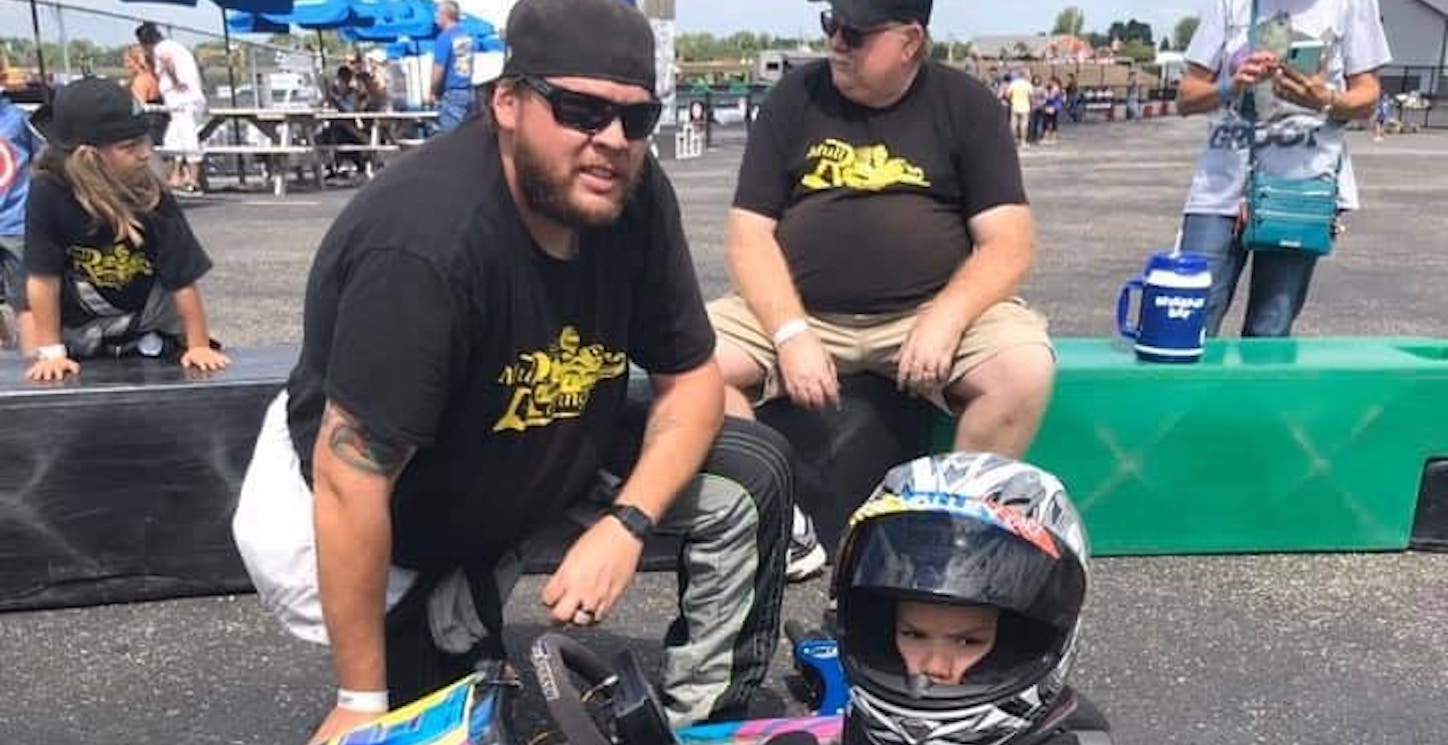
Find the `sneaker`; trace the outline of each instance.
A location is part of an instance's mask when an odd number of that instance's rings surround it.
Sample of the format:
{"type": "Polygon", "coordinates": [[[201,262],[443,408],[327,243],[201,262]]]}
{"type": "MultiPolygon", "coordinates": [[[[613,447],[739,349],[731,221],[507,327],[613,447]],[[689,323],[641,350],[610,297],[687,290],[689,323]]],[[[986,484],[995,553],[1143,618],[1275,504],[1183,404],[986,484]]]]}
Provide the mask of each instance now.
{"type": "Polygon", "coordinates": [[[819,543],[811,519],[795,506],[785,575],[788,582],[800,582],[815,576],[822,571],[827,560],[826,552],[819,543]]]}

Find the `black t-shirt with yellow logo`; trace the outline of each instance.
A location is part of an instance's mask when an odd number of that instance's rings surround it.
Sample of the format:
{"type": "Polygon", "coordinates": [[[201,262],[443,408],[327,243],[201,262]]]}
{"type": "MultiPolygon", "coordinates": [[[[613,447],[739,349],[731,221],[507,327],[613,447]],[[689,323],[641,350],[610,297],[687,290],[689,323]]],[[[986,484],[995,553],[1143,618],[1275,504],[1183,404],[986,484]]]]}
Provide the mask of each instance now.
{"type": "Polygon", "coordinates": [[[73,328],[98,318],[115,317],[142,311],[156,283],[169,292],[192,285],[211,268],[211,262],[195,236],[173,196],[165,192],[157,208],[141,219],[142,245],[138,247],[125,239],[117,240],[112,229],[97,222],[79,204],[70,189],[52,177],[44,176],[34,179],[27,204],[25,267],[29,275],[61,277],[61,326],[73,328]]]}
{"type": "Polygon", "coordinates": [[[362,190],[335,222],[318,251],[307,288],[302,356],[289,381],[289,425],[307,478],[325,399],[332,398],[375,434],[419,448],[397,482],[392,501],[394,563],[416,569],[443,567],[514,544],[587,490],[617,437],[630,360],[652,373],[688,372],[711,358],[714,344],[683,233],[673,190],[656,162],[649,159],[635,195],[614,226],[582,232],[577,258],[564,262],[545,255],[526,232],[503,180],[497,142],[477,122],[439,137],[387,170],[362,190]]]}
{"type": "Polygon", "coordinates": [[[1018,160],[1003,108],[991,92],[965,73],[937,64],[925,65],[904,97],[888,109],[870,109],[847,100],[833,87],[829,65],[824,60],[792,72],[778,83],[752,125],[733,206],[777,220],[776,234],[805,307],[812,312],[885,313],[912,308],[939,292],[973,247],[966,222],[973,216],[999,205],[1027,203],[1018,160]]]}

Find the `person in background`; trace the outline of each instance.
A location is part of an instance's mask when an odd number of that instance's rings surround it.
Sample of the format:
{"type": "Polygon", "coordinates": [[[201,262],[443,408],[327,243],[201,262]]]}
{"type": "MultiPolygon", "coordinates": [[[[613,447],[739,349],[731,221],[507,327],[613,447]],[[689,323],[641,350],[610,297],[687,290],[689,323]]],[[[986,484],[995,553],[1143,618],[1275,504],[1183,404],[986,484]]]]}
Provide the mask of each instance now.
{"type": "Polygon", "coordinates": [[[1128,121],[1140,119],[1141,115],[1141,87],[1135,71],[1128,73],[1125,91],[1125,117],[1128,121]]]}
{"type": "Polygon", "coordinates": [[[152,61],[161,97],[170,116],[162,146],[173,158],[167,185],[173,189],[194,192],[201,192],[202,150],[198,135],[200,122],[207,105],[201,75],[196,61],[190,50],[175,40],[165,38],[153,22],[145,22],[136,29],[135,36],[152,61]]]}
{"type": "Polygon", "coordinates": [[[25,306],[33,312],[33,337],[22,340],[22,347],[34,350],[35,360],[26,373],[32,381],[54,381],[80,371],[79,359],[100,356],[178,357],[183,366],[211,372],[226,367],[230,361],[213,347],[197,282],[212,266],[176,201],[151,170],[150,124],[128,92],[109,79],[85,78],[62,87],[52,104],[37,111],[32,119],[47,141],[36,161],[26,207],[25,306]]]}
{"type": "Polygon", "coordinates": [[[41,145],[29,129],[24,111],[0,91],[0,296],[11,312],[0,321],[0,340],[7,349],[16,346],[19,337],[29,337],[29,332],[20,332],[19,327],[30,324],[31,316],[15,309],[23,303],[23,275],[21,271],[25,244],[25,213],[31,178],[30,163],[41,145]]]}
{"type": "Polygon", "coordinates": [[[1039,75],[1033,75],[1030,84],[1030,108],[1027,141],[1032,144],[1039,144],[1042,138],[1044,129],[1044,118],[1047,90],[1039,75]]]}
{"type": "Polygon", "coordinates": [[[1046,86],[1045,99],[1042,106],[1042,138],[1043,144],[1050,145],[1056,144],[1061,113],[1065,107],[1065,98],[1060,79],[1053,77],[1046,86]]]}
{"type": "Polygon", "coordinates": [[[1009,107],[1010,113],[1011,129],[1017,145],[1025,145],[1028,140],[1031,109],[1031,100],[1033,87],[1030,81],[1023,72],[1014,71],[1009,74],[1009,82],[1006,87],[1005,94],[1009,107]]]}
{"type": "Polygon", "coordinates": [[[1215,116],[1183,209],[1182,247],[1208,256],[1212,284],[1206,307],[1206,334],[1217,335],[1250,255],[1251,276],[1242,336],[1288,337],[1305,303],[1318,256],[1294,250],[1247,251],[1239,241],[1250,163],[1249,143],[1257,142],[1258,166],[1267,174],[1336,178],[1340,212],[1359,208],[1357,184],[1344,138],[1347,123],[1372,116],[1382,91],[1377,71],[1392,59],[1376,0],[1256,0],[1260,25],[1286,26],[1293,39],[1333,39],[1322,51],[1319,69],[1311,74],[1296,69],[1265,49],[1252,50],[1248,29],[1254,0],[1205,3],[1200,24],[1185,54],[1189,67],[1178,89],[1178,110],[1183,116],[1210,113],[1215,116]],[[1238,107],[1256,106],[1259,99],[1272,102],[1273,115],[1245,117],[1238,107]],[[1270,97],[1255,95],[1260,83],[1270,85],[1270,97]]]}
{"type": "Polygon", "coordinates": [[[434,43],[431,88],[438,111],[438,126],[441,132],[450,131],[473,115],[476,107],[472,81],[474,44],[473,37],[458,24],[460,13],[458,4],[453,0],[443,0],[437,7],[435,20],[441,31],[434,43]]]}
{"type": "Polygon", "coordinates": [[[1373,138],[1375,142],[1381,142],[1384,138],[1386,123],[1390,116],[1391,96],[1385,91],[1380,94],[1374,116],[1374,134],[1373,138]]]}
{"type": "Polygon", "coordinates": [[[1069,120],[1073,123],[1079,123],[1083,121],[1084,115],[1084,99],[1075,74],[1068,73],[1065,89],[1065,104],[1069,120]]]}
{"type": "MultiPolygon", "coordinates": [[[[361,103],[363,97],[352,66],[344,64],[337,68],[336,73],[325,94],[324,105],[343,113],[352,113],[362,110],[361,103]]],[[[318,133],[316,140],[320,145],[360,145],[365,141],[356,121],[348,119],[335,119],[327,122],[326,126],[318,133]]],[[[366,162],[364,154],[357,151],[344,152],[339,156],[352,164],[357,174],[364,173],[366,162]]],[[[326,176],[330,178],[338,175],[337,158],[330,158],[327,163],[326,176]]]]}
{"type": "MultiPolygon", "coordinates": [[[[129,89],[137,102],[147,106],[160,107],[164,105],[160,90],[159,83],[153,70],[153,65],[144,47],[137,45],[131,45],[126,48],[123,61],[126,72],[130,77],[129,89]]],[[[147,111],[147,116],[151,123],[151,134],[153,143],[163,142],[170,117],[166,111],[147,111]]]]}

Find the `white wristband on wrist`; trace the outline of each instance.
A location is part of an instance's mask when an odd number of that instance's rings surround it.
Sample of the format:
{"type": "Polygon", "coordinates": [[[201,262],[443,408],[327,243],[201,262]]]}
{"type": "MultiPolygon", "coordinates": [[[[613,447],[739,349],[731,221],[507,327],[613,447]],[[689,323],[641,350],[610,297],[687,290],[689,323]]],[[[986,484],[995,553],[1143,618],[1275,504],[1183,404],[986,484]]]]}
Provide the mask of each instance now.
{"type": "Polygon", "coordinates": [[[809,330],[809,325],[807,320],[803,318],[794,318],[780,325],[774,332],[771,338],[773,346],[777,349],[793,338],[809,330]]]}
{"type": "Polygon", "coordinates": [[[337,692],[337,707],[346,710],[364,713],[386,713],[389,709],[389,694],[387,690],[377,691],[353,691],[339,688],[337,692]]]}
{"type": "Polygon", "coordinates": [[[64,359],[68,356],[66,346],[62,343],[54,344],[37,347],[35,351],[35,356],[37,360],[47,360],[64,359]]]}

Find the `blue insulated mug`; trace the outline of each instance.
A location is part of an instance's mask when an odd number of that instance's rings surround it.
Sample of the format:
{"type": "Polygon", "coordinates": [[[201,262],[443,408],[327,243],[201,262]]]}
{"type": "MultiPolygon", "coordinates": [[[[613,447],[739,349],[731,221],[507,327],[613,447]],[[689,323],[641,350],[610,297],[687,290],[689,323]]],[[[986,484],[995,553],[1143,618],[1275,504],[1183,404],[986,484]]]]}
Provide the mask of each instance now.
{"type": "Polygon", "coordinates": [[[1117,323],[1120,334],[1133,340],[1137,358],[1142,361],[1169,363],[1190,363],[1198,361],[1202,354],[1205,331],[1205,308],[1211,285],[1211,278],[1206,257],[1199,254],[1162,252],[1151,256],[1141,276],[1130,280],[1122,289],[1117,306],[1117,323]],[[1128,318],[1133,290],[1141,295],[1136,325],[1129,325],[1128,318]]]}

